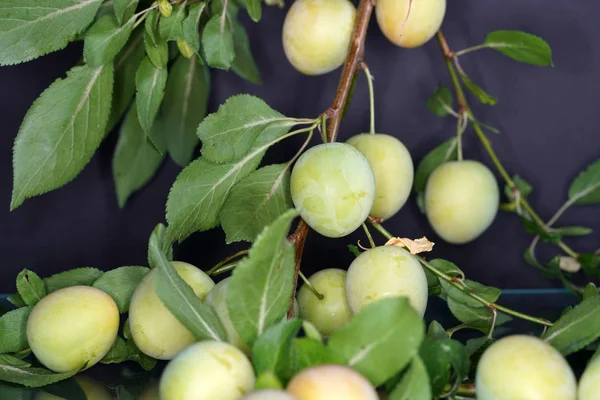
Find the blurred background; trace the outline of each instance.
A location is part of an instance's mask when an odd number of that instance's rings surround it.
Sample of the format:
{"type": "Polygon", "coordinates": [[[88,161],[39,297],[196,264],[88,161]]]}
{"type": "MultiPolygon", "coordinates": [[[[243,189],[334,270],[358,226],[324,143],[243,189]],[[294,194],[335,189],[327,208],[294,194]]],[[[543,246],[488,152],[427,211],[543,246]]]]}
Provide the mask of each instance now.
{"type": "MultiPolygon", "coordinates": [[[[510,174],[520,174],[533,185],[531,204],[542,217],[547,220],[566,199],[569,184],[584,167],[600,157],[600,115],[597,98],[600,91],[600,48],[595,44],[600,35],[600,3],[586,1],[510,0],[499,2],[450,0],[443,28],[452,49],[459,50],[482,42],[488,32],[501,29],[522,30],[543,37],[553,48],[555,68],[543,68],[520,64],[490,49],[462,56],[461,64],[472,80],[500,99],[493,108],[471,100],[477,118],[502,130],[500,135],[489,134],[493,145],[510,174]]],[[[147,240],[155,224],[164,221],[164,209],[169,189],[181,169],[168,159],[156,177],[140,192],[134,195],[123,210],[118,208],[112,177],[111,162],[117,131],[108,136],[85,170],[72,182],[58,190],[26,201],[15,211],[9,212],[12,184],[12,144],[25,113],[40,93],[75,64],[81,55],[81,44],[73,44],[64,50],[22,65],[0,68],[0,118],[3,126],[0,138],[0,252],[2,259],[0,293],[15,291],[14,277],[24,267],[35,271],[43,277],[71,268],[91,266],[106,270],[126,265],[146,265],[147,240]]],[[[376,115],[377,131],[397,136],[408,148],[416,165],[428,151],[456,133],[454,118],[437,118],[427,110],[426,101],[440,83],[451,84],[435,39],[421,48],[407,50],[396,47],[384,38],[373,18],[368,34],[365,58],[375,78],[376,115]]],[[[250,84],[232,73],[212,71],[213,85],[209,109],[211,113],[232,94],[249,93],[259,96],[280,113],[294,117],[316,117],[329,106],[334,97],[341,69],[319,77],[306,77],[295,71],[285,58],[280,36],[286,9],[267,8],[259,25],[253,23],[244,15],[254,55],[262,74],[263,85],[250,84]]],[[[445,258],[457,264],[472,279],[503,288],[560,288],[560,283],[549,281],[523,261],[522,254],[532,239],[517,216],[500,211],[492,227],[473,243],[461,246],[447,245],[436,237],[412,197],[404,208],[384,226],[396,236],[416,238],[426,236],[437,244],[427,258],[445,258]]],[[[346,245],[366,240],[361,230],[343,239],[327,239],[314,232],[309,233],[302,269],[307,274],[322,268],[347,268],[353,257],[346,245]]],[[[176,248],[176,258],[207,270],[224,257],[248,246],[244,243],[226,246],[221,229],[195,234],[176,248]]],[[[573,207],[557,225],[584,225],[594,228],[594,234],[576,240],[566,239],[576,250],[593,251],[600,247],[600,206],[573,207]]],[[[339,141],[368,130],[369,112],[366,79],[360,75],[351,107],[342,125],[339,141]]],[[[489,158],[470,129],[464,136],[465,159],[476,159],[490,165],[489,158]]],[[[264,161],[281,162],[290,159],[301,144],[293,139],[271,149],[264,161]]],[[[553,256],[557,250],[540,247],[540,257],[553,256]]],[[[378,244],[386,242],[373,231],[378,244]]]]}

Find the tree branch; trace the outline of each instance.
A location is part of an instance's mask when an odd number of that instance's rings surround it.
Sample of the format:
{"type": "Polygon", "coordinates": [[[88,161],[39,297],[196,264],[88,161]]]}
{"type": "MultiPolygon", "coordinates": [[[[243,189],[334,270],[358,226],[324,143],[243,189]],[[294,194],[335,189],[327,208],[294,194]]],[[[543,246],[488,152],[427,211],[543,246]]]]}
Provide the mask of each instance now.
{"type": "MultiPolygon", "coordinates": [[[[327,141],[334,142],[337,137],[344,107],[348,99],[349,92],[355,75],[363,59],[366,35],[371,15],[375,4],[375,0],[360,0],[356,16],[355,26],[351,40],[350,48],[348,57],[345,62],[334,100],[330,108],[324,114],[327,118],[327,141]]],[[[295,295],[302,257],[305,242],[309,229],[305,221],[300,220],[295,232],[287,238],[294,245],[295,257],[294,289],[288,311],[288,318],[291,318],[293,314],[295,295]]]]}

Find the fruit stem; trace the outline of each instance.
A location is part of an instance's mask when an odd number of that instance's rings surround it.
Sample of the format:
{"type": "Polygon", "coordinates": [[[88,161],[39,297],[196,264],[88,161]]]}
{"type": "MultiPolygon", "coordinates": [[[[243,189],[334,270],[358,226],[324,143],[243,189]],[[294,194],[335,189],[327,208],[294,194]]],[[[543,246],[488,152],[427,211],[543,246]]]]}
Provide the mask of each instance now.
{"type": "Polygon", "coordinates": [[[453,57],[455,57],[456,58],[468,53],[479,50],[491,47],[489,44],[482,44],[474,46],[455,52],[453,57]]]}
{"type": "MultiPolygon", "coordinates": [[[[518,190],[514,182],[506,170],[493,149],[489,140],[476,119],[467,101],[461,84],[456,73],[452,60],[457,55],[450,48],[441,30],[439,30],[436,35],[445,59],[445,62],[456,92],[457,99],[459,106],[459,114],[466,113],[471,121],[475,132],[481,142],[496,168],[508,186],[513,190],[518,190]]],[[[549,229],[543,221],[523,196],[519,196],[519,202],[536,224],[545,232],[549,232],[549,229]]],[[[577,259],[578,254],[568,246],[560,239],[556,244],[561,249],[568,255],[577,259]]]]}
{"type": "MultiPolygon", "coordinates": [[[[424,267],[437,276],[474,299],[483,304],[490,309],[494,308],[496,310],[512,316],[542,325],[551,326],[551,322],[544,319],[530,316],[507,308],[489,301],[476,294],[466,290],[466,288],[460,281],[456,281],[453,277],[441,271],[421,257],[417,255],[414,255],[424,267]]],[[[373,227],[389,240],[395,237],[373,218],[369,216],[369,221],[373,227]]]]}
{"type": "Polygon", "coordinates": [[[248,250],[242,250],[224,259],[219,262],[208,271],[205,273],[210,276],[216,274],[217,269],[218,270],[224,265],[235,259],[248,254],[248,250]]]}
{"type": "Polygon", "coordinates": [[[229,263],[224,265],[220,267],[216,270],[212,272],[209,276],[214,276],[231,271],[236,267],[239,262],[240,261],[236,261],[236,262],[229,263]]]}
{"type": "Polygon", "coordinates": [[[375,101],[374,96],[373,77],[366,63],[362,61],[361,66],[367,78],[369,92],[370,108],[370,134],[375,134],[375,101]]]}
{"type": "Polygon", "coordinates": [[[323,300],[324,299],[324,295],[317,291],[314,287],[309,281],[304,274],[300,271],[299,270],[299,275],[302,280],[307,287],[319,300],[323,300]]]}
{"type": "MultiPolygon", "coordinates": [[[[466,384],[461,384],[454,393],[454,395],[463,396],[467,396],[471,397],[476,396],[476,388],[475,384],[469,383],[464,383],[466,384]]],[[[448,393],[452,389],[452,385],[448,384],[449,385],[446,385],[444,389],[444,393],[448,393]]]]}
{"type": "Polygon", "coordinates": [[[295,255],[295,270],[293,282],[293,289],[288,310],[287,318],[290,319],[293,317],[294,305],[297,286],[298,277],[300,273],[300,269],[304,247],[309,228],[305,221],[302,219],[300,219],[297,227],[294,233],[288,237],[288,241],[292,243],[294,247],[295,255]]]}

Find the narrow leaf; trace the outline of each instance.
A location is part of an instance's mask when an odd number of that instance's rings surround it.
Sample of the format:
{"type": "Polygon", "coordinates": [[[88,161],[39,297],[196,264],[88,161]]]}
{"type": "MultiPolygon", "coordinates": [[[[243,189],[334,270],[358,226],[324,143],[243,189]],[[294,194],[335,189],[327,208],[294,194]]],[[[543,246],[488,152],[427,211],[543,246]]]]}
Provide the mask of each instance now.
{"type": "Polygon", "coordinates": [[[299,372],[307,368],[322,365],[344,365],[345,361],[343,357],[321,342],[306,338],[294,338],[291,344],[291,348],[289,356],[289,363],[286,370],[285,378],[290,379],[299,372]]]}
{"type": "Polygon", "coordinates": [[[44,279],[46,289],[48,293],[67,287],[81,285],[86,286],[90,286],[98,279],[102,276],[103,272],[95,268],[84,267],[66,271],[56,274],[44,279]]]}
{"type": "Polygon", "coordinates": [[[303,321],[296,319],[285,320],[267,329],[254,343],[252,350],[252,358],[254,367],[257,375],[267,371],[272,371],[278,376],[283,376],[288,365],[292,340],[298,333],[303,321]]]}
{"type": "Polygon", "coordinates": [[[419,354],[428,372],[432,394],[431,398],[437,398],[443,393],[444,389],[450,378],[450,360],[446,357],[446,353],[442,347],[444,342],[449,339],[436,340],[428,336],[423,342],[419,351],[419,354]]]}
{"type": "Polygon", "coordinates": [[[64,48],[80,32],[92,22],[103,0],[54,0],[41,6],[39,0],[1,0],[0,5],[0,49],[0,65],[10,65],[25,62],[64,48]]]}
{"type": "Polygon", "coordinates": [[[230,281],[226,299],[228,311],[234,328],[246,343],[252,345],[256,338],[262,335],[265,330],[279,321],[285,316],[293,292],[294,266],[294,247],[287,239],[287,235],[290,229],[291,222],[299,213],[295,210],[290,210],[284,214],[263,230],[250,250],[248,257],[241,261],[234,270],[230,281]]]}
{"type": "Polygon", "coordinates": [[[428,373],[423,362],[419,356],[415,356],[407,370],[403,375],[400,382],[390,394],[389,400],[432,400],[431,389],[428,373]]]}
{"type": "Polygon", "coordinates": [[[18,274],[16,281],[17,290],[26,305],[33,306],[43,298],[47,294],[44,282],[35,272],[25,269],[18,274]]]}
{"type": "Polygon", "coordinates": [[[513,30],[502,30],[489,33],[486,38],[484,44],[517,61],[540,66],[554,66],[552,59],[552,54],[551,49],[547,42],[537,36],[524,32],[513,30]]]}
{"type": "Polygon", "coordinates": [[[563,236],[585,236],[594,232],[591,228],[582,226],[568,226],[566,227],[554,228],[553,231],[562,237],[563,236]]]}
{"type": "Polygon", "coordinates": [[[460,74],[462,81],[465,86],[481,103],[485,104],[492,105],[492,106],[496,104],[498,99],[490,95],[483,89],[472,81],[468,76],[464,74],[460,74]]]}
{"type": "Polygon", "coordinates": [[[162,222],[156,225],[151,234],[148,245],[148,263],[152,269],[157,266],[154,261],[152,254],[151,248],[154,246],[162,250],[163,254],[166,256],[168,261],[173,261],[173,254],[172,243],[167,240],[166,233],[166,227],[162,222]]]}
{"type": "Polygon", "coordinates": [[[149,248],[149,256],[153,265],[157,265],[157,274],[154,284],[157,295],[170,312],[199,340],[215,340],[220,341],[225,337],[225,333],[220,321],[216,313],[212,307],[203,303],[195,294],[191,287],[179,276],[174,268],[165,255],[158,241],[151,241],[149,248]]]}
{"type": "Polygon", "coordinates": [[[68,74],[67,78],[55,81],[33,104],[27,113],[15,140],[13,164],[14,170],[14,185],[11,210],[17,208],[27,198],[48,192],[62,186],[75,178],[88,162],[104,137],[106,124],[110,113],[113,79],[113,69],[111,65],[93,69],[89,67],[74,67],[68,74]]]}
{"type": "Polygon", "coordinates": [[[202,142],[202,155],[211,162],[224,163],[238,160],[247,154],[259,134],[267,129],[279,129],[282,135],[288,132],[290,128],[297,123],[294,119],[288,118],[275,111],[262,100],[250,95],[237,95],[229,98],[219,107],[218,111],[207,116],[198,127],[198,135],[202,142]]]}
{"type": "Polygon", "coordinates": [[[254,22],[259,22],[262,16],[262,13],[261,0],[245,0],[245,5],[248,13],[251,18],[254,22]]]}
{"type": "Polygon", "coordinates": [[[452,95],[449,89],[443,85],[439,85],[436,90],[433,94],[427,101],[427,105],[430,111],[437,116],[440,117],[448,115],[453,111],[453,100],[452,95]]]}
{"type": "Polygon", "coordinates": [[[191,5],[189,9],[189,13],[183,23],[183,37],[194,50],[196,52],[198,52],[200,47],[199,22],[206,5],[206,3],[199,3],[191,5]]]}
{"type": "Polygon", "coordinates": [[[14,353],[28,348],[26,333],[27,320],[32,309],[32,307],[24,307],[10,311],[0,317],[0,353],[14,353]]]}
{"type": "Polygon", "coordinates": [[[128,311],[131,298],[136,288],[145,275],[150,271],[147,267],[137,266],[125,266],[106,272],[99,279],[94,282],[93,287],[100,289],[111,296],[115,301],[121,314],[128,311]]]}
{"type": "Polygon", "coordinates": [[[158,26],[160,15],[159,11],[156,8],[148,13],[146,19],[144,27],[147,36],[150,41],[154,46],[158,45],[159,40],[157,34],[158,26]]]}
{"type": "Polygon", "coordinates": [[[474,294],[492,303],[496,302],[501,293],[500,289],[483,285],[477,282],[466,279],[462,282],[464,286],[464,292],[445,281],[441,279],[441,284],[448,296],[448,297],[471,307],[486,307],[481,302],[469,296],[469,294],[474,294]]]}
{"type": "Polygon", "coordinates": [[[414,190],[417,192],[424,192],[426,186],[427,180],[431,174],[438,166],[447,161],[456,160],[457,158],[457,142],[455,138],[446,141],[431,150],[421,161],[417,167],[414,180],[414,190]]]}
{"type": "Polygon", "coordinates": [[[137,93],[136,98],[136,103],[137,113],[141,127],[148,134],[156,117],[164,96],[164,90],[166,86],[168,73],[166,68],[164,69],[157,68],[147,56],[141,63],[137,71],[135,80],[137,93]]]}
{"type": "Polygon", "coordinates": [[[585,300],[564,315],[550,327],[544,336],[544,340],[551,344],[556,348],[564,355],[568,355],[581,349],[600,337],[600,296],[595,296],[585,300]]]}
{"type": "Polygon", "coordinates": [[[132,17],[121,27],[113,15],[106,15],[98,20],[90,29],[85,36],[84,49],[84,56],[88,65],[95,67],[110,63],[114,60],[117,55],[125,45],[133,30],[136,18],[132,17]]]}
{"type": "Polygon", "coordinates": [[[345,357],[349,366],[355,369],[369,379],[374,386],[378,386],[402,370],[418,352],[421,342],[425,335],[425,327],[422,320],[404,297],[393,297],[379,300],[370,304],[358,313],[343,327],[337,331],[330,337],[328,345],[332,350],[345,357]],[[373,327],[377,327],[377,335],[373,331],[373,327]]]}
{"type": "Polygon", "coordinates": [[[12,356],[8,354],[0,354],[0,364],[5,365],[9,365],[19,367],[30,367],[31,363],[28,362],[16,357],[12,356]]]}
{"type": "Polygon", "coordinates": [[[569,198],[574,204],[581,205],[600,204],[600,159],[587,166],[586,170],[582,171],[572,183],[569,189],[569,198]]]}
{"type": "Polygon", "coordinates": [[[136,108],[132,106],[125,120],[121,127],[118,141],[115,150],[112,163],[113,175],[118,202],[120,207],[124,207],[129,197],[135,192],[144,186],[156,174],[164,158],[149,142],[140,124],[136,108]]]}
{"type": "Polygon", "coordinates": [[[166,68],[169,60],[169,51],[168,42],[161,39],[158,39],[156,43],[153,43],[146,31],[144,34],[144,41],[146,53],[148,57],[155,66],[162,69],[166,68]]]}
{"type": "Polygon", "coordinates": [[[121,25],[125,22],[131,19],[137,7],[139,0],[113,0],[113,4],[115,15],[119,24],[121,25]]]}
{"type": "Polygon", "coordinates": [[[159,34],[161,39],[169,41],[175,41],[183,38],[183,23],[186,17],[186,7],[185,3],[183,4],[178,4],[173,7],[172,14],[168,17],[161,17],[159,21],[159,34]]]}
{"type": "Polygon", "coordinates": [[[131,340],[125,341],[119,336],[117,336],[115,343],[105,356],[100,362],[103,364],[112,364],[121,363],[127,361],[135,361],[146,371],[152,370],[157,364],[157,360],[142,353],[131,340]]]}
{"type": "Polygon", "coordinates": [[[28,387],[41,387],[70,378],[79,372],[78,370],[62,373],[56,373],[47,369],[43,368],[22,367],[0,364],[0,380],[7,382],[19,384],[28,387]]]}
{"type": "Polygon", "coordinates": [[[261,84],[261,79],[260,72],[253,57],[248,36],[245,27],[236,20],[233,23],[233,35],[235,56],[230,69],[239,76],[255,84],[261,84]]]}
{"type": "Polygon", "coordinates": [[[229,70],[235,57],[233,35],[226,16],[226,11],[219,15],[215,15],[209,20],[204,29],[202,37],[202,43],[207,63],[210,67],[229,70]]]}

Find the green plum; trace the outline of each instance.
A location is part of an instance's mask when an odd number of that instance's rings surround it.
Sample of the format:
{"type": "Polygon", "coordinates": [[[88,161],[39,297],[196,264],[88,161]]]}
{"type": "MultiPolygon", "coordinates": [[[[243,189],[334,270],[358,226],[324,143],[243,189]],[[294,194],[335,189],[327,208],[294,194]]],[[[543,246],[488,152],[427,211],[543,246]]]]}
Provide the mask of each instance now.
{"type": "Polygon", "coordinates": [[[378,394],[367,379],[354,370],[348,367],[337,365],[321,365],[303,370],[294,376],[285,389],[299,400],[378,400],[378,394]]]}
{"type": "Polygon", "coordinates": [[[115,342],[119,326],[120,316],[117,306],[113,298],[99,289],[87,286],[73,286],[57,290],[46,296],[35,305],[27,321],[26,335],[30,348],[38,360],[46,367],[56,372],[65,372],[77,370],[85,365],[89,368],[101,360],[110,349],[115,342]]]}
{"type": "Polygon", "coordinates": [[[299,71],[307,75],[318,75],[327,73],[341,66],[348,55],[351,36],[353,31],[356,11],[354,6],[349,0],[295,0],[289,10],[284,21],[282,38],[284,51],[291,64],[299,71]]]}
{"type": "Polygon", "coordinates": [[[374,203],[370,215],[386,220],[396,214],[406,202],[411,192],[414,178],[414,169],[412,157],[402,142],[392,136],[384,134],[365,134],[354,135],[347,143],[357,148],[367,159],[373,170],[375,177],[376,189],[374,203]]]}
{"type": "Polygon", "coordinates": [[[291,176],[291,195],[295,206],[300,212],[301,216],[312,229],[325,236],[335,238],[346,236],[356,230],[366,220],[373,205],[375,193],[375,177],[367,159],[353,146],[342,143],[327,143],[313,147],[301,155],[293,168],[291,176]]]}
{"type": "Polygon", "coordinates": [[[349,321],[351,314],[346,299],[345,287],[346,271],[339,269],[332,268],[322,270],[312,275],[308,280],[315,289],[325,297],[321,300],[311,291],[305,283],[300,289],[297,298],[300,310],[300,317],[312,323],[323,336],[328,336],[343,326],[349,321]]]}
{"type": "Polygon", "coordinates": [[[524,335],[511,335],[498,340],[485,350],[477,365],[476,376],[477,398],[481,400],[513,400],[517,399],[538,400],[576,400],[576,380],[574,374],[569,365],[561,354],[549,344],[536,337],[524,335]]]}
{"type": "Polygon", "coordinates": [[[467,160],[465,161],[452,161],[444,163],[434,170],[428,179],[425,191],[425,210],[430,224],[436,233],[445,241],[454,244],[464,244],[477,238],[493,223],[498,211],[500,197],[498,183],[489,168],[477,161],[467,160]]]}
{"type": "Polygon", "coordinates": [[[419,315],[423,316],[426,309],[428,297],[428,287],[426,275],[417,258],[402,248],[395,246],[379,246],[362,253],[353,261],[348,270],[346,280],[346,296],[351,312],[357,313],[370,303],[383,298],[392,297],[407,297],[411,305],[419,315]]]}
{"type": "Polygon", "coordinates": [[[446,10],[446,0],[421,0],[417,1],[409,0],[378,0],[375,9],[377,21],[380,28],[389,41],[401,47],[412,48],[420,46],[429,41],[439,29],[444,19],[446,10]]]}
{"type": "MultiPolygon", "coordinates": [[[[113,396],[107,388],[95,379],[85,375],[78,375],[73,378],[79,386],[86,396],[86,400],[113,400],[113,396]]],[[[36,395],[34,400],[69,400],[69,399],[50,394],[49,393],[40,391],[36,395]]]]}
{"type": "Polygon", "coordinates": [[[287,392],[282,390],[267,389],[253,392],[246,395],[240,400],[299,400],[287,392]]]}
{"type": "Polygon", "coordinates": [[[580,379],[578,387],[578,400],[597,400],[600,393],[600,356],[596,355],[596,357],[590,361],[580,379]]]}
{"type": "MultiPolygon", "coordinates": [[[[162,302],[155,291],[154,282],[157,270],[153,269],[144,278],[135,290],[131,300],[129,311],[129,321],[132,338],[137,347],[144,353],[152,357],[163,360],[173,359],[182,349],[197,341],[190,331],[181,324],[162,302]]],[[[203,300],[215,285],[212,279],[201,270],[190,264],[178,261],[171,263],[178,274],[192,289],[197,297],[203,300]]]]}
{"type": "Polygon", "coordinates": [[[235,400],[239,399],[253,388],[255,381],[254,371],[252,365],[244,353],[232,345],[224,342],[210,341],[202,341],[191,345],[181,352],[167,365],[160,379],[159,391],[161,400],[180,400],[203,399],[235,400]]]}

